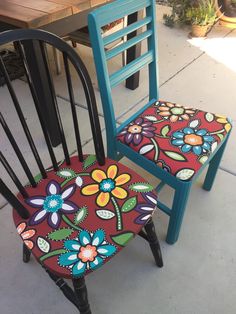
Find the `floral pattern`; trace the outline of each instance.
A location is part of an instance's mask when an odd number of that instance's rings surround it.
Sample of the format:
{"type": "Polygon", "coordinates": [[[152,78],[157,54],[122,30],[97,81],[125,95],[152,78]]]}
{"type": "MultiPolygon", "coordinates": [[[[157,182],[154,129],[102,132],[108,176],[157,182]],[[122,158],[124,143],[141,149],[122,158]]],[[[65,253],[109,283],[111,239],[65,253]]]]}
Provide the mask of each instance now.
{"type": "Polygon", "coordinates": [[[74,203],[68,200],[74,193],[76,188],[74,184],[69,186],[61,191],[61,187],[56,181],[52,180],[47,184],[46,190],[47,196],[37,196],[31,197],[26,200],[26,203],[35,208],[40,208],[30,219],[30,225],[36,225],[40,223],[47,218],[48,223],[52,228],[56,228],[60,225],[61,219],[60,214],[62,213],[66,214],[71,213],[78,211],[78,206],[74,203]]]}
{"type": "Polygon", "coordinates": [[[85,272],[90,270],[94,270],[100,267],[103,263],[105,258],[110,257],[116,252],[116,247],[108,243],[105,239],[105,234],[103,230],[99,229],[93,234],[86,231],[81,231],[75,239],[65,241],[64,244],[65,249],[69,252],[64,253],[59,256],[58,261],[59,265],[65,267],[70,267],[72,275],[75,277],[79,276],[83,276],[85,272]]]}
{"type": "Polygon", "coordinates": [[[143,137],[150,138],[154,137],[154,132],[156,128],[154,127],[152,122],[144,119],[143,118],[139,118],[132,122],[122,130],[121,135],[124,135],[124,142],[128,144],[133,143],[134,145],[138,145],[142,142],[143,138],[143,137]]]}
{"type": "Polygon", "coordinates": [[[172,123],[179,121],[185,120],[189,120],[195,114],[197,110],[182,106],[178,104],[175,104],[168,102],[164,103],[162,103],[158,105],[157,112],[158,114],[165,119],[169,119],[172,123]]]}
{"type": "Polygon", "coordinates": [[[17,227],[17,231],[19,235],[20,235],[23,240],[24,244],[31,250],[33,249],[34,245],[33,241],[29,239],[31,239],[35,234],[37,232],[33,229],[30,229],[26,230],[27,226],[25,222],[21,222],[17,227]]]}
{"type": "Polygon", "coordinates": [[[179,105],[179,104],[162,101],[157,102],[153,100],[153,103],[131,122],[127,126],[123,128],[117,136],[117,140],[126,145],[144,157],[153,162],[159,167],[181,180],[191,180],[215,151],[225,140],[232,126],[228,118],[199,110],[179,105]],[[142,132],[142,123],[146,123],[147,121],[151,123],[147,126],[155,129],[150,129],[147,137],[142,132]],[[137,136],[130,132],[128,128],[136,126],[137,136]]]}
{"type": "Polygon", "coordinates": [[[183,153],[187,153],[191,151],[197,155],[201,155],[204,151],[204,153],[210,151],[212,143],[215,142],[214,137],[210,136],[210,135],[206,129],[193,129],[188,127],[181,130],[177,131],[173,133],[172,138],[172,144],[179,147],[183,153]]]}
{"type": "Polygon", "coordinates": [[[229,119],[224,116],[220,115],[215,115],[216,117],[216,121],[222,124],[224,128],[227,133],[229,132],[231,128],[231,124],[229,120],[229,119]]]}
{"type": "Polygon", "coordinates": [[[146,203],[139,203],[135,209],[140,215],[135,219],[135,223],[143,225],[149,220],[157,206],[157,196],[154,194],[150,192],[148,193],[142,193],[143,198],[145,199],[146,203]]]}
{"type": "MultiPolygon", "coordinates": [[[[20,217],[13,209],[13,218],[19,234],[27,246],[31,249],[32,253],[41,264],[61,277],[67,278],[83,276],[104,264],[115,254],[121,250],[142,229],[143,225],[135,221],[142,213],[136,210],[137,206],[144,203],[143,194],[153,191],[153,187],[137,174],[123,165],[107,159],[104,166],[98,164],[94,155],[84,156],[84,161],[79,163],[77,155],[71,158],[69,167],[64,161],[60,164],[58,172],[48,168],[46,180],[41,177],[36,188],[29,185],[25,188],[29,196],[25,201],[20,193],[19,199],[25,206],[30,214],[30,218],[25,220],[20,217]],[[106,193],[109,195],[105,207],[97,205],[104,205],[102,196],[106,193]],[[88,188],[92,186],[92,191],[88,188]]],[[[152,215],[151,205],[148,214],[152,215]]]]}
{"type": "Polygon", "coordinates": [[[117,165],[112,165],[107,169],[106,173],[102,170],[97,169],[92,172],[91,176],[96,183],[88,185],[82,188],[81,193],[84,195],[89,195],[98,194],[96,202],[99,207],[104,207],[110,202],[111,195],[116,198],[121,199],[125,199],[128,195],[127,191],[123,188],[121,186],[130,181],[131,178],[129,174],[125,173],[117,176],[118,170],[117,165]]]}

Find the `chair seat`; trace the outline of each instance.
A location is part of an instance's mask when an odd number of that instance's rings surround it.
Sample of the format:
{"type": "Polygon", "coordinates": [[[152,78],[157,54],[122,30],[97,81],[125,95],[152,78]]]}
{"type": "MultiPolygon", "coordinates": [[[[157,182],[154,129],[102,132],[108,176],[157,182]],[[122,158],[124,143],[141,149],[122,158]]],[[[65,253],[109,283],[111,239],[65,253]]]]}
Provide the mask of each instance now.
{"type": "Polygon", "coordinates": [[[156,163],[156,165],[175,176],[179,179],[184,181],[191,180],[209,158],[217,147],[224,139],[231,128],[231,124],[227,118],[222,116],[164,101],[154,102],[134,120],[122,129],[120,133],[117,135],[117,139],[121,142],[148,159],[156,163]]]}
{"type": "Polygon", "coordinates": [[[38,261],[54,273],[61,277],[67,278],[83,276],[101,266],[117,253],[137,234],[152,215],[156,207],[156,194],[152,193],[153,188],[141,177],[120,163],[107,159],[104,166],[99,166],[93,154],[85,157],[84,163],[78,161],[78,156],[71,157],[71,164],[62,163],[58,171],[48,170],[48,176],[45,180],[37,176],[38,184],[36,188],[28,185],[27,190],[29,197],[24,200],[20,195],[19,198],[30,213],[30,218],[26,220],[22,219],[13,208],[13,217],[17,230],[25,244],[32,252],[38,261]]]}

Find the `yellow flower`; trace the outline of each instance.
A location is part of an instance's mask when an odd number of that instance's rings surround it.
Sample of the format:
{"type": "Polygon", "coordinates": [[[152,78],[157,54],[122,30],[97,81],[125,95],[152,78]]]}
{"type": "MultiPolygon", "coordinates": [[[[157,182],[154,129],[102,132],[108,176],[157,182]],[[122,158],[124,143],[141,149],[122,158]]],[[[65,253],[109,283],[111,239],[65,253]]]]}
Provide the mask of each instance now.
{"type": "Polygon", "coordinates": [[[94,184],[90,184],[82,188],[81,193],[84,195],[93,195],[99,193],[96,199],[96,202],[99,207],[105,207],[109,203],[111,195],[119,199],[123,199],[127,197],[128,194],[126,190],[121,187],[120,186],[126,183],[131,179],[130,175],[126,173],[121,175],[117,176],[118,169],[116,165],[112,165],[107,168],[106,174],[103,170],[98,169],[92,170],[91,176],[96,183],[94,184]]]}
{"type": "Polygon", "coordinates": [[[231,125],[228,119],[224,116],[220,115],[216,115],[217,118],[216,121],[222,124],[223,124],[223,126],[227,133],[230,131],[231,127],[231,125]]]}

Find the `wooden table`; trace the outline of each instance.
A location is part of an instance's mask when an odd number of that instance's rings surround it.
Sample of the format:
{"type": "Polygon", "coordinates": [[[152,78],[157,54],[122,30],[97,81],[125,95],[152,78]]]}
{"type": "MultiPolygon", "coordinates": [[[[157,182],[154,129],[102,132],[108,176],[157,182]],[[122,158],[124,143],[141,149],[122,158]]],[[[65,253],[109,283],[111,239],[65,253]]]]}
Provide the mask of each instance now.
{"type": "MultiPolygon", "coordinates": [[[[102,5],[113,0],[0,0],[0,19],[2,30],[16,28],[39,28],[53,33],[59,36],[64,36],[87,25],[87,16],[90,11],[97,6],[102,5]]],[[[36,88],[38,97],[46,118],[53,145],[57,146],[60,142],[59,134],[55,117],[53,102],[53,98],[50,91],[46,73],[46,69],[42,70],[44,64],[36,42],[35,44],[24,43],[26,54],[29,65],[34,65],[31,75],[36,88]],[[38,76],[39,70],[44,78],[39,81],[38,76]]],[[[140,44],[127,50],[127,62],[130,62],[140,55],[141,48],[140,44]]],[[[133,90],[139,86],[139,73],[136,73],[126,81],[126,87],[133,90]]],[[[128,24],[135,22],[138,18],[136,13],[128,17],[128,24]]],[[[128,39],[132,37],[135,33],[128,35],[128,39]]]]}

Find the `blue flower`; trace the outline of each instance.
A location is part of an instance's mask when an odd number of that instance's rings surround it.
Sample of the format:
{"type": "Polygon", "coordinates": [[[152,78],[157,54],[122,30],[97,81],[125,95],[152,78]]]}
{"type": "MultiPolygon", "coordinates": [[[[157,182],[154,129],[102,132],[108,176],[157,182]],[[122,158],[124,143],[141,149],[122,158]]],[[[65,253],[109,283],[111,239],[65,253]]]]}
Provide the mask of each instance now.
{"type": "Polygon", "coordinates": [[[191,151],[197,155],[201,155],[203,151],[204,152],[210,151],[212,143],[213,141],[214,143],[214,137],[210,135],[206,129],[195,129],[188,127],[187,127],[182,130],[177,131],[173,133],[172,138],[172,144],[181,148],[182,153],[187,153],[191,151]]]}
{"type": "Polygon", "coordinates": [[[99,229],[93,234],[88,232],[84,230],[79,233],[78,237],[72,240],[68,240],[64,242],[64,247],[69,251],[60,255],[58,261],[59,265],[63,267],[67,267],[71,268],[71,272],[74,277],[79,277],[84,275],[87,270],[94,270],[101,266],[102,266],[104,259],[113,255],[116,251],[116,247],[112,245],[105,241],[105,234],[103,230],[99,229]]]}

